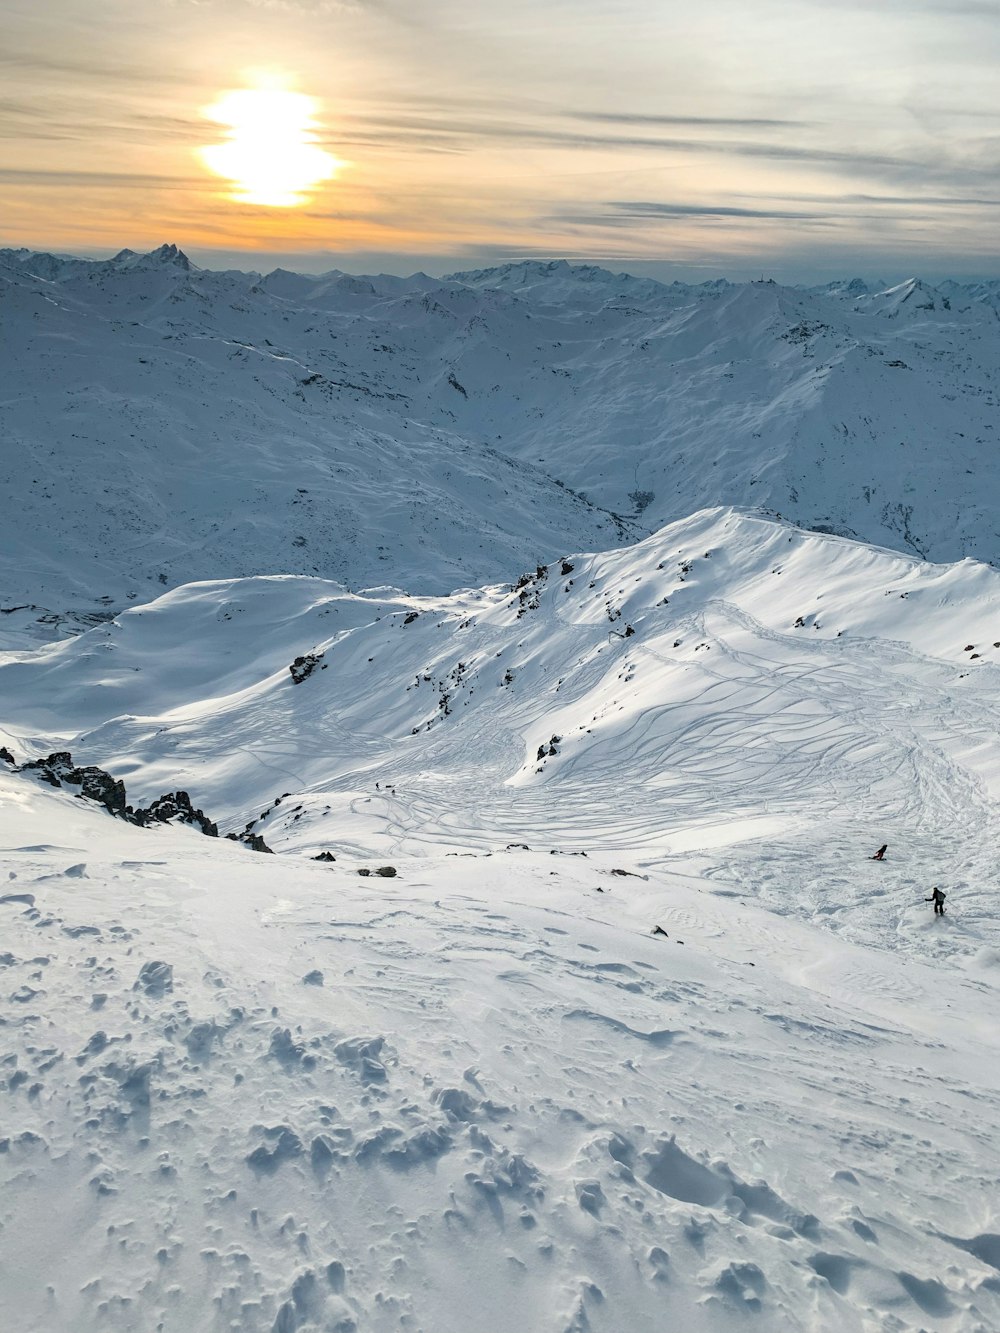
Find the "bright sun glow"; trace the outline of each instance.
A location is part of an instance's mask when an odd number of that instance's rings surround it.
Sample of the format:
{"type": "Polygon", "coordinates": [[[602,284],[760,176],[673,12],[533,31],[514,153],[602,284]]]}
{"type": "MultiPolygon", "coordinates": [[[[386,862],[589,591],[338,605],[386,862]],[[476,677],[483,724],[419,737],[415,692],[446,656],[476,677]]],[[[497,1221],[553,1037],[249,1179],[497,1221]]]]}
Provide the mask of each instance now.
{"type": "Polygon", "coordinates": [[[334,176],[341,162],[316,144],[314,116],[318,105],[313,98],[274,85],[228,92],[204,111],[206,117],[227,128],[226,142],[199,149],[203,162],[213,172],[233,183],[232,198],[240,202],[273,207],[292,207],[306,202],[318,185],[334,176]]]}

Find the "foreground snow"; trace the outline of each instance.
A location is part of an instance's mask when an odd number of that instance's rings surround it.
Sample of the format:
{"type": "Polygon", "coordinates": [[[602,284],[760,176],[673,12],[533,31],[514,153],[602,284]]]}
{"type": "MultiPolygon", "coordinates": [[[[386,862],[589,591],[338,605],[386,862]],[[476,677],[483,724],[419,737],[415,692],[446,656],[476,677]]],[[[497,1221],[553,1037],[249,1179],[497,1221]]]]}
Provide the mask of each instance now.
{"type": "Polygon", "coordinates": [[[770,1330],[991,1330],[1000,1324],[995,1149],[1000,1123],[997,990],[957,972],[855,946],[741,903],[695,872],[615,876],[616,858],[553,856],[545,846],[487,856],[398,858],[396,880],[359,879],[355,856],[329,866],[289,857],[264,857],[181,830],[135,831],[64,795],[0,776],[0,843],[9,877],[0,896],[6,1096],[1,1162],[0,1302],[6,1327],[39,1330],[432,1330],[438,1333],[731,1329],[749,1318],[770,1330]]]}

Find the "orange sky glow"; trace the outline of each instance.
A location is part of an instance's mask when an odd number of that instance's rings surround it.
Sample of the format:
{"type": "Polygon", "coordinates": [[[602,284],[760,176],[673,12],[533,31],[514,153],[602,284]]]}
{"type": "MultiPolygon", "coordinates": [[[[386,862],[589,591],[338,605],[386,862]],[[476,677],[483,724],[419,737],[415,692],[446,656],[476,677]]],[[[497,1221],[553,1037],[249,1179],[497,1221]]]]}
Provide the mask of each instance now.
{"type": "Polygon", "coordinates": [[[878,268],[883,256],[899,255],[911,267],[948,269],[949,256],[986,272],[997,262],[995,57],[1000,54],[1000,24],[983,5],[918,0],[917,4],[760,0],[750,17],[740,0],[708,0],[694,11],[680,0],[512,0],[502,15],[484,0],[428,0],[419,7],[392,0],[374,6],[343,0],[50,0],[43,17],[25,0],[0,0],[8,12],[0,129],[0,244],[97,252],[174,241],[195,252],[339,256],[374,254],[462,264],[465,258],[558,256],[616,264],[666,262],[711,273],[784,264],[842,272],[878,268]]]}

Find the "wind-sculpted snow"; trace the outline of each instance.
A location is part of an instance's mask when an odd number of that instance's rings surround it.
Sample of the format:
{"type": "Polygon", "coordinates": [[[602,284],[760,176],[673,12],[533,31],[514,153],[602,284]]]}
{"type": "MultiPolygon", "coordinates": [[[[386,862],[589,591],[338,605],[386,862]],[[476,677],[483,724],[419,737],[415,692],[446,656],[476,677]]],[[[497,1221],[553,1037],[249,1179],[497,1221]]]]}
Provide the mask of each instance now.
{"type": "Polygon", "coordinates": [[[183,829],[136,830],[65,796],[0,773],[0,845],[8,878],[0,894],[4,1112],[0,1135],[0,1317],[5,1328],[57,1333],[161,1329],[165,1333],[382,1333],[409,1328],[451,1333],[601,1333],[674,1328],[707,1333],[756,1327],[799,1333],[986,1333],[1000,1325],[994,1153],[1000,1122],[997,990],[948,969],[874,952],[715,894],[712,881],[662,865],[640,878],[610,876],[608,857],[552,857],[546,847],[458,859],[424,848],[391,884],[351,874],[357,859],[322,867],[297,857],[263,858],[183,829]]]}
{"type": "Polygon", "coordinates": [[[847,534],[936,560],[997,559],[996,390],[1000,345],[995,284],[927,286],[915,281],[877,292],[855,283],[809,293],[768,283],[667,286],[591,268],[529,263],[438,279],[202,272],[170,246],[99,263],[14,251],[0,252],[0,347],[5,371],[0,478],[5,497],[0,632],[6,637],[73,632],[159,590],[196,580],[263,574],[316,575],[355,587],[389,584],[419,595],[478,585],[575,549],[605,549],[708,505],[733,504],[779,513],[807,527],[847,534]]]}

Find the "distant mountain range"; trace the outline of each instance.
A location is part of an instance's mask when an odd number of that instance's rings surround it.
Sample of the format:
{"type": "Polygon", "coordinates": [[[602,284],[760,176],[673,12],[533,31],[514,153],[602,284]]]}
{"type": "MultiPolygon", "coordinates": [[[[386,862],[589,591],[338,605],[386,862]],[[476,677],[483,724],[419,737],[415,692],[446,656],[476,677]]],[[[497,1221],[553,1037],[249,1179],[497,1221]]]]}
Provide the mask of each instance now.
{"type": "Polygon", "coordinates": [[[276,573],[316,575],[356,588],[385,586],[428,595],[504,580],[573,549],[611,549],[707,506],[730,503],[937,560],[1000,559],[997,384],[1000,371],[1000,283],[875,286],[857,280],[804,291],[770,283],[670,285],[562,262],[517,264],[438,278],[200,271],[174,246],[99,262],[16,250],[0,251],[0,417],[4,539],[0,556],[0,637],[63,632],[192,580],[276,573]]]}

